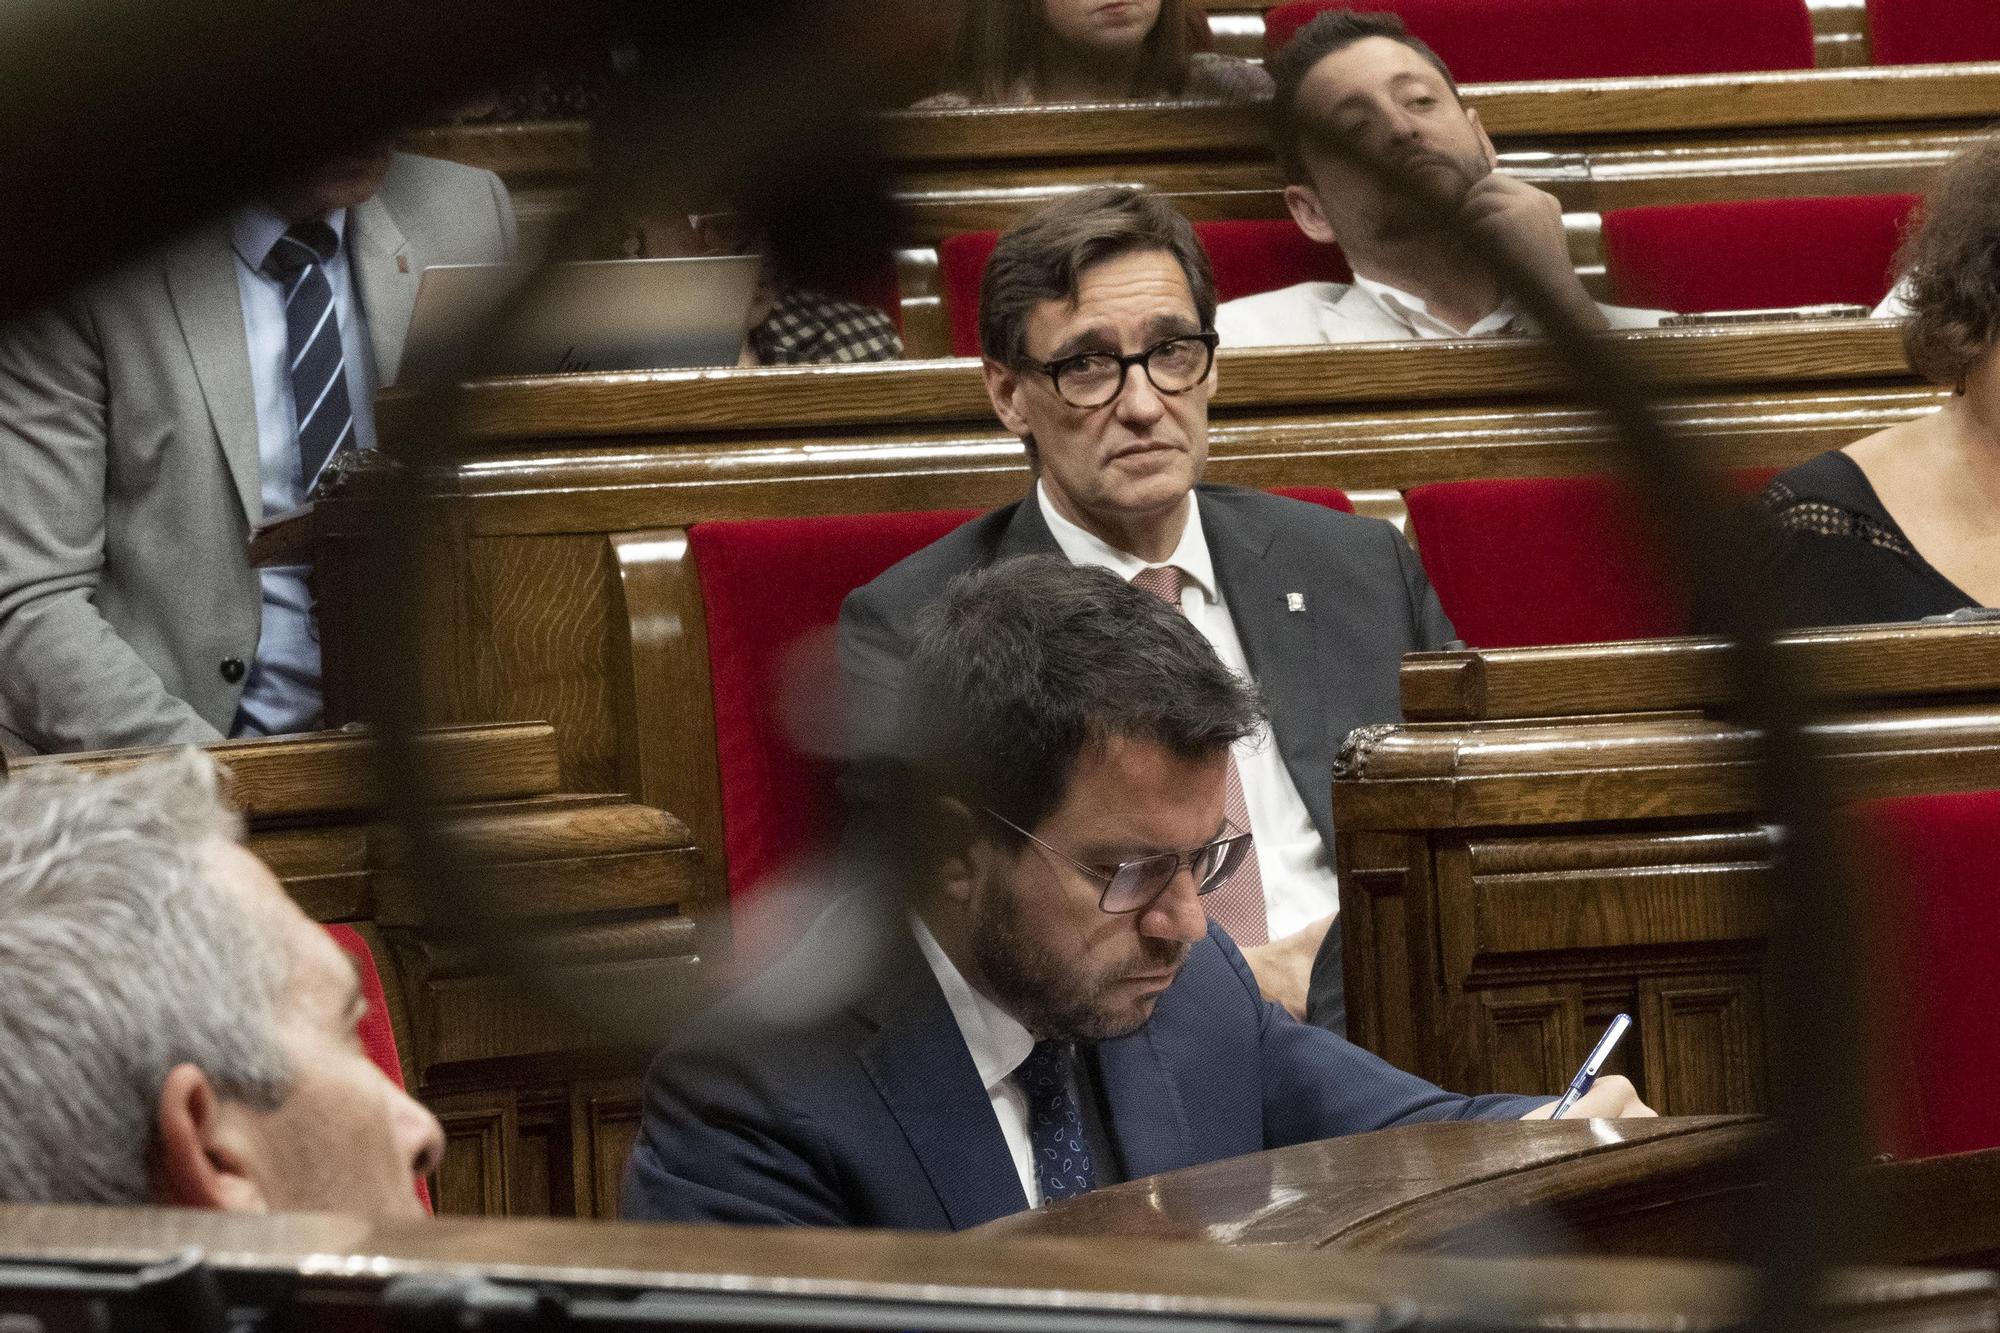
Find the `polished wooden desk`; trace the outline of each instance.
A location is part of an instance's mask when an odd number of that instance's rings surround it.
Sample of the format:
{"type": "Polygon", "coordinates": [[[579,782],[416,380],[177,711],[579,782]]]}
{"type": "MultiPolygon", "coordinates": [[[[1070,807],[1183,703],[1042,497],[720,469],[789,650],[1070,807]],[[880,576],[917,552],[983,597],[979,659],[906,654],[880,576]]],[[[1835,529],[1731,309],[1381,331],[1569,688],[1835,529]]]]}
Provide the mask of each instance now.
{"type": "MultiPolygon", "coordinates": [[[[422,752],[439,801],[442,838],[462,870],[464,902],[411,875],[401,830],[383,822],[376,742],[363,733],[337,732],[205,746],[227,768],[230,794],[248,818],[249,843],[311,917],[354,925],[376,953],[408,1086],[440,1116],[448,1139],[435,1195],[441,1211],[489,1214],[615,1216],[617,1182],[638,1117],[639,1074],[672,1015],[689,1013],[704,997],[702,959],[716,950],[715,928],[686,826],[664,812],[615,795],[578,795],[561,784],[555,736],[545,723],[439,729],[424,736],[422,752]],[[581,995],[600,1001],[586,1010],[573,1003],[581,995]]],[[[154,752],[134,750],[16,760],[13,772],[56,764],[99,770],[129,765],[154,752]]]]}
{"type": "MultiPolygon", "coordinates": [[[[1754,1275],[1738,1266],[1603,1258],[1493,1260],[1355,1253],[1339,1258],[1271,1246],[1223,1246],[1101,1236],[1084,1245],[1061,1239],[504,1220],[444,1219],[387,1223],[315,1214],[254,1216],[160,1210],[0,1206],[0,1259],[65,1264],[145,1265],[199,1251],[229,1292],[291,1306],[289,1327],[308,1331],[382,1328],[382,1289],[395,1278],[485,1276],[514,1284],[548,1283],[576,1292],[727,1297],[752,1316],[759,1301],[790,1301],[783,1327],[844,1302],[886,1302],[895,1328],[980,1328],[982,1317],[1017,1311],[1075,1320],[1092,1315],[1152,1316],[1170,1324],[1192,1316],[1235,1323],[1366,1321],[1391,1308],[1412,1327],[1588,1328],[1612,1333],[1719,1332],[1740,1326],[1750,1310],[1754,1275]]],[[[1870,1268],[1834,1273],[1813,1318],[1816,1327],[1874,1333],[1989,1333],[2000,1313],[2000,1278],[1979,1271],[1870,1268]]]]}
{"type": "MultiPolygon", "coordinates": [[[[1767,884],[1779,834],[1765,823],[1754,786],[1758,736],[1731,721],[1718,665],[1726,646],[1699,640],[1414,656],[1404,663],[1405,709],[1420,721],[1356,731],[1334,776],[1351,1035],[1395,1062],[1465,1090],[1560,1086],[1613,1012],[1631,1011],[1637,1027],[1623,1048],[1627,1071],[1658,1110],[1684,1114],[1762,1110],[1766,1100],[1767,884]]],[[[1812,727],[1833,800],[2000,786],[2000,626],[1911,626],[1802,634],[1786,648],[1828,695],[1830,712],[1812,727]]]]}
{"type": "MultiPolygon", "coordinates": [[[[1761,1120],[1732,1117],[1675,1117],[1652,1120],[1437,1124],[1413,1126],[1251,1154],[1118,1185],[985,1225],[982,1235],[1043,1238],[1142,1237],[1213,1244],[1486,1256],[1572,1254],[1732,1261],[1756,1253],[1763,1198],[1781,1142],[1774,1128],[1761,1120]]],[[[1843,1213],[1841,1251],[1849,1262],[1991,1265],[2000,1260],[2000,1150],[1919,1161],[1863,1165],[1851,1174],[1843,1213]]]]}
{"type": "MultiPolygon", "coordinates": [[[[685,527],[709,519],[994,506],[1020,497],[1029,482],[1021,446],[993,420],[976,363],[956,362],[858,367],[572,376],[482,381],[461,389],[441,468],[430,482],[424,525],[444,576],[431,590],[432,659],[411,671],[429,718],[443,723],[544,717],[556,723],[566,789],[623,792],[685,818],[719,901],[721,827],[703,609],[686,548],[685,527]]],[[[1339,485],[1356,494],[1364,512],[1396,513],[1401,488],[1439,480],[1602,471],[1608,464],[1595,417],[1569,404],[1539,347],[1490,340],[1436,345],[1371,345],[1224,353],[1211,417],[1209,477],[1250,486],[1339,485]]],[[[1933,407],[1944,393],[1911,382],[1893,326],[1860,321],[1626,334],[1636,360],[1659,378],[1667,418],[1683,427],[1718,468],[1782,467],[1933,407]]],[[[320,593],[330,715],[353,716],[358,672],[352,610],[362,590],[349,578],[374,505],[366,471],[320,503],[320,593]]],[[[392,446],[418,429],[408,401],[388,394],[378,406],[379,431],[392,446]]]]}

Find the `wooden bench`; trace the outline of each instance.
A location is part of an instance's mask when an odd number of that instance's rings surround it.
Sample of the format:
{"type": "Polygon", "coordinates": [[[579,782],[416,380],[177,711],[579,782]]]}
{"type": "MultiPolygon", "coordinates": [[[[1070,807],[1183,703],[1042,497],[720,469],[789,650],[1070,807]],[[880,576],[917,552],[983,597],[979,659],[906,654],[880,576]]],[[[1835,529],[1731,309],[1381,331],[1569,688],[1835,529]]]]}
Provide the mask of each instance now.
{"type": "MultiPolygon", "coordinates": [[[[434,1193],[440,1213],[615,1217],[618,1182],[638,1118],[640,1073],[673,1017],[688,1014],[703,998],[702,958],[716,952],[695,851],[685,826],[664,812],[615,795],[579,795],[562,783],[554,733],[545,723],[442,728],[425,734],[420,751],[437,800],[443,840],[463,876],[456,895],[412,875],[401,829],[384,821],[377,742],[363,733],[335,732],[205,746],[229,770],[228,793],[248,818],[249,844],[314,920],[353,924],[377,957],[408,1087],[441,1118],[448,1142],[434,1193]],[[567,997],[593,995],[599,1005],[580,1011],[567,997]]],[[[153,752],[134,750],[31,758],[11,763],[15,772],[55,764],[101,771],[129,765],[153,752]]]]}
{"type": "MultiPolygon", "coordinates": [[[[1351,1036],[1395,1062],[1469,1091],[1562,1085],[1613,1013],[1631,1012],[1637,1025],[1622,1050],[1625,1068],[1656,1108],[1675,1115],[1754,1111],[1765,1107],[1770,862],[1781,838],[1759,809],[1755,780],[1758,737],[1731,720],[1723,642],[1678,638],[1638,643],[1413,655],[1403,665],[1405,725],[1364,728],[1351,736],[1333,782],[1351,1036]]],[[[1813,729],[1832,799],[2000,787],[2000,625],[1879,627],[1803,632],[1783,646],[1830,711],[1813,729]]]]}
{"type": "MultiPolygon", "coordinates": [[[[422,522],[443,578],[428,591],[433,660],[411,675],[427,716],[438,723],[545,717],[555,723],[565,790],[621,792],[686,819],[716,902],[720,902],[722,836],[703,608],[687,551],[686,527],[709,519],[991,507],[1020,497],[1029,482],[1021,448],[991,417],[976,365],[959,363],[496,380],[464,386],[422,522]]],[[[1210,478],[1250,486],[1341,486],[1365,509],[1394,515],[1400,489],[1431,481],[1603,471],[1610,463],[1592,415],[1566,403],[1539,348],[1492,341],[1433,346],[1385,345],[1225,353],[1212,417],[1210,478]]],[[[1632,352],[1661,379],[1668,417],[1687,428],[1718,468],[1782,467],[1933,406],[1942,393],[1910,382],[1893,327],[1861,322],[1632,334],[1632,352]]],[[[371,472],[321,501],[321,605],[331,716],[350,717],[369,661],[351,627],[361,590],[352,577],[374,508],[371,472]]],[[[385,441],[420,429],[409,402],[386,395],[378,410],[385,441]]]]}

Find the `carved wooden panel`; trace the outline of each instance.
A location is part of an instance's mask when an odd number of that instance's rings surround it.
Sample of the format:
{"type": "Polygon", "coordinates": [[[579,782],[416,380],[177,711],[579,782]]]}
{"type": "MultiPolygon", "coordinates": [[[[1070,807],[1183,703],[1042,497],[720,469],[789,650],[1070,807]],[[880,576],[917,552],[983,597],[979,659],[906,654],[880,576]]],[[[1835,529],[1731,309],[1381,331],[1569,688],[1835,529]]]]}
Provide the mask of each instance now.
{"type": "MultiPolygon", "coordinates": [[[[1573,986],[1517,987],[1479,992],[1477,999],[1478,1026],[1475,1034],[1480,1068],[1475,1086],[1480,1089],[1559,1093],[1574,1073],[1579,1058],[1574,1053],[1588,1041],[1583,1032],[1581,987],[1573,986]]],[[[1465,1079],[1453,1085],[1467,1087],[1465,1079]]]]}
{"type": "Polygon", "coordinates": [[[625,1164],[641,1123],[642,1101],[640,1080],[635,1077],[578,1083],[572,1090],[572,1140],[577,1146],[575,1182],[578,1215],[612,1219],[619,1217],[619,1201],[625,1164]]]}
{"type": "Polygon", "coordinates": [[[499,1216],[507,1214],[510,1148],[516,1136],[513,1131],[514,1109],[511,1096],[502,1092],[425,1097],[444,1129],[445,1151],[441,1167],[432,1182],[434,1208],[440,1214],[499,1216]]]}
{"type": "Polygon", "coordinates": [[[1646,978],[1639,983],[1641,1040],[1647,1085],[1661,1114],[1704,1114],[1760,1111],[1766,1108],[1762,1011],[1763,977],[1755,971],[1676,978],[1646,978]]]}

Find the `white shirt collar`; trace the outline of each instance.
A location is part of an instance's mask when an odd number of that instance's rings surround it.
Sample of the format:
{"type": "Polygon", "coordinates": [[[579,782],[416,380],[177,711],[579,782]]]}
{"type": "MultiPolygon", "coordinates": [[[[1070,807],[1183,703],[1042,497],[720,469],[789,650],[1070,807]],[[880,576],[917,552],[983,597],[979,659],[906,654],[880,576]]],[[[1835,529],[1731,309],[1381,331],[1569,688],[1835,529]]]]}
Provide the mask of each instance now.
{"type": "MultiPolygon", "coordinates": [[[[1155,565],[1114,547],[1061,514],[1050,499],[1045,486],[1038,480],[1035,494],[1044,519],[1063,554],[1074,564],[1103,567],[1129,582],[1137,573],[1155,565]]],[[[1198,494],[1189,492],[1188,515],[1181,538],[1170,556],[1156,565],[1173,565],[1181,570],[1187,583],[1197,587],[1211,605],[1219,600],[1212,558],[1204,536],[1198,494]]]]}
{"type": "Polygon", "coordinates": [[[919,947],[938,982],[987,1093],[1009,1078],[1034,1049],[1034,1038],[1028,1029],[998,1004],[971,987],[921,919],[913,914],[909,919],[919,947]]]}
{"type": "MultiPolygon", "coordinates": [[[[259,271],[271,248],[292,224],[269,205],[258,200],[239,207],[230,217],[230,232],[234,249],[246,265],[254,271],[259,271]]],[[[333,229],[337,239],[344,243],[344,227],[347,211],[343,208],[330,211],[323,220],[333,229]]]]}
{"type": "Polygon", "coordinates": [[[1518,311],[1511,297],[1504,297],[1495,309],[1461,332],[1428,311],[1427,302],[1421,298],[1357,273],[1353,284],[1375,302],[1391,320],[1420,336],[1435,337],[1477,337],[1505,331],[1510,327],[1525,328],[1525,320],[1518,311]]]}

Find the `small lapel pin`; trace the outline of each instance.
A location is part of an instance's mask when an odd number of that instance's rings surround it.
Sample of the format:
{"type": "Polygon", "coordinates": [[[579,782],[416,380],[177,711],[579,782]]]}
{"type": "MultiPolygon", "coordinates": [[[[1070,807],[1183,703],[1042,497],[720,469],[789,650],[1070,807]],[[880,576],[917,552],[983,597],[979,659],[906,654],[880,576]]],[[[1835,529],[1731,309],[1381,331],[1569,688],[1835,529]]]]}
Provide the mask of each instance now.
{"type": "Polygon", "coordinates": [[[1306,600],[1303,592],[1286,592],[1286,603],[1288,611],[1292,613],[1303,613],[1306,609],[1306,600]]]}
{"type": "Polygon", "coordinates": [[[410,271],[409,262],[407,256],[401,255],[396,256],[397,268],[399,274],[408,274],[410,271]]]}

